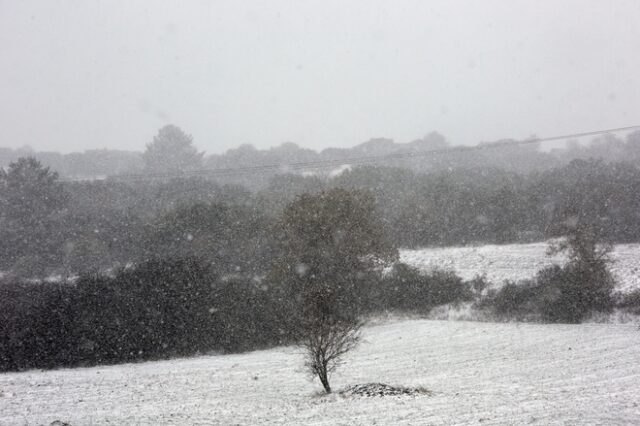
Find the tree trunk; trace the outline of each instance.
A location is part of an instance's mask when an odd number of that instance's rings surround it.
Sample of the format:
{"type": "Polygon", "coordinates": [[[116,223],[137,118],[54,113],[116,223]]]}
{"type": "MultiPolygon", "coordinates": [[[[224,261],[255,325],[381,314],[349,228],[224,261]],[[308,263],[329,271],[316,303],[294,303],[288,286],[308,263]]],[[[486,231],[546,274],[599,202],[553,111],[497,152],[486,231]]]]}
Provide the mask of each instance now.
{"type": "Polygon", "coordinates": [[[318,372],[318,375],[321,382],[327,394],[331,393],[331,388],[328,379],[326,370],[324,371],[318,372]]]}

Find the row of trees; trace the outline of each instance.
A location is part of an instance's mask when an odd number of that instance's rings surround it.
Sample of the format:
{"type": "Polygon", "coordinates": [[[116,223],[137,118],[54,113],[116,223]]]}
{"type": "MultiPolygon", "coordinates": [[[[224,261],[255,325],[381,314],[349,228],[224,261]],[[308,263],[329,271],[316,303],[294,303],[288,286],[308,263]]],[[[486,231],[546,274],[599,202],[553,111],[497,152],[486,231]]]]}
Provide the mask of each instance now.
{"type": "Polygon", "coordinates": [[[96,270],[104,270],[157,257],[172,258],[194,255],[217,265],[221,273],[264,273],[269,262],[272,240],[268,235],[273,220],[262,213],[245,190],[231,187],[220,187],[212,182],[176,180],[168,183],[131,185],[115,182],[89,182],[61,183],[56,172],[51,171],[32,158],[25,158],[12,163],[7,170],[0,170],[0,271],[29,278],[56,275],[66,276],[96,270]]]}
{"type": "MultiPolygon", "coordinates": [[[[215,170],[232,168],[331,160],[347,160],[354,157],[395,155],[402,154],[405,158],[387,158],[379,164],[388,167],[401,167],[420,173],[427,173],[459,168],[499,168],[519,173],[540,172],[564,165],[575,159],[601,158],[606,162],[629,162],[640,166],[640,132],[635,132],[621,138],[611,135],[603,135],[584,145],[571,140],[566,147],[546,152],[540,150],[539,144],[509,145],[509,140],[500,141],[500,147],[470,152],[453,151],[435,156],[410,158],[412,153],[453,148],[444,137],[435,132],[408,143],[395,143],[392,139],[375,138],[350,148],[328,148],[320,152],[300,147],[290,142],[265,150],[260,150],[250,145],[243,145],[219,155],[214,154],[206,156],[196,148],[192,137],[177,126],[168,125],[161,128],[143,152],[108,150],[89,150],[82,153],[61,154],[57,152],[36,152],[29,148],[12,149],[0,148],[0,166],[4,167],[21,157],[32,156],[68,178],[86,178],[145,173],[149,176],[166,175],[178,175],[199,170],[215,170]]],[[[275,175],[275,170],[252,175],[222,177],[225,183],[240,183],[252,189],[261,189],[268,180],[275,175]]]]}
{"type": "Polygon", "coordinates": [[[521,175],[496,169],[464,169],[421,175],[401,169],[360,168],[343,174],[330,181],[327,185],[370,190],[375,194],[377,204],[398,245],[406,247],[438,245],[462,245],[472,243],[509,243],[539,241],[563,235],[563,226],[569,220],[580,220],[592,224],[600,236],[610,241],[627,242],[640,241],[640,199],[634,195],[640,191],[640,169],[628,163],[609,164],[594,160],[575,160],[567,165],[541,173],[521,175]]]}
{"type": "Polygon", "coordinates": [[[601,239],[611,242],[629,242],[640,241],[640,185],[640,169],[626,163],[608,164],[602,162],[577,160],[563,167],[539,174],[519,175],[499,170],[458,170],[422,175],[407,170],[367,167],[355,169],[329,179],[286,175],[276,176],[265,190],[253,193],[242,187],[218,184],[206,179],[174,179],[166,181],[114,181],[60,182],[57,174],[30,157],[15,162],[0,173],[0,270],[20,276],[39,277],[54,275],[71,275],[92,270],[103,270],[156,257],[195,255],[217,263],[223,272],[265,275],[276,254],[278,216],[297,195],[335,188],[369,191],[374,197],[372,202],[395,245],[401,247],[462,245],[472,243],[508,243],[538,241],[563,235],[567,222],[588,223],[601,239]]]}

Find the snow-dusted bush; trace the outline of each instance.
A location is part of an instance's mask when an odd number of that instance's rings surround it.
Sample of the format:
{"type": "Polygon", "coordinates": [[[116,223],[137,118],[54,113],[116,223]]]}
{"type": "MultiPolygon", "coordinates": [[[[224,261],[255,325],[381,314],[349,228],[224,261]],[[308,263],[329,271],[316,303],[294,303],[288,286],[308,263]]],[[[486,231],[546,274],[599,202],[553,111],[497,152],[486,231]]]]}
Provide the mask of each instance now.
{"type": "Polygon", "coordinates": [[[528,320],[539,319],[541,310],[541,299],[540,288],[538,284],[535,280],[524,280],[519,282],[507,281],[504,284],[499,290],[492,290],[475,304],[476,308],[482,310],[489,310],[500,319],[521,321],[528,320]]]}
{"type": "Polygon", "coordinates": [[[564,266],[553,265],[540,270],[534,279],[522,281],[518,283],[508,282],[499,290],[491,292],[477,304],[481,307],[490,308],[499,317],[519,320],[538,318],[546,322],[561,323],[579,323],[595,312],[604,313],[611,312],[615,305],[614,294],[615,280],[609,268],[611,246],[599,243],[597,231],[593,224],[586,223],[577,218],[574,222],[566,224],[564,239],[551,244],[548,254],[566,253],[568,260],[564,266]]]}
{"type": "Polygon", "coordinates": [[[448,304],[455,304],[472,301],[479,282],[475,281],[466,282],[452,271],[440,269],[434,269],[426,273],[402,263],[397,263],[388,273],[383,276],[379,284],[378,297],[380,298],[379,305],[385,309],[426,314],[436,306],[448,304]]]}
{"type": "Polygon", "coordinates": [[[182,356],[211,351],[233,352],[251,350],[285,343],[293,340],[282,321],[290,316],[279,292],[253,280],[239,277],[229,280],[220,278],[208,265],[192,258],[172,260],[152,260],[110,275],[92,274],[81,276],[73,283],[18,283],[0,285],[0,371],[80,365],[106,364],[182,356]]]}
{"type": "Polygon", "coordinates": [[[619,295],[619,299],[617,302],[617,306],[631,313],[636,315],[640,315],[640,289],[636,289],[631,292],[623,295],[619,295]]]}
{"type": "Polygon", "coordinates": [[[477,308],[491,310],[495,316],[501,319],[521,321],[528,320],[539,320],[555,323],[579,323],[595,312],[607,313],[613,309],[614,303],[611,291],[613,287],[611,276],[607,270],[585,271],[573,264],[569,264],[564,267],[560,267],[556,265],[541,270],[534,279],[517,282],[507,282],[498,290],[491,291],[476,304],[477,308]]]}

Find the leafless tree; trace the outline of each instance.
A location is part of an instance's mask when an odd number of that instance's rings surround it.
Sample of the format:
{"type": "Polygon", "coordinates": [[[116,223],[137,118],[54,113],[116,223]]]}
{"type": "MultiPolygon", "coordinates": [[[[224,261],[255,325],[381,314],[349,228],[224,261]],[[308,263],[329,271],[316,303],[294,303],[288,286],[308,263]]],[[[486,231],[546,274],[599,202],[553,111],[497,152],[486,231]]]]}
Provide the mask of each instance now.
{"type": "Polygon", "coordinates": [[[350,319],[339,320],[334,317],[323,314],[307,323],[303,328],[305,334],[301,342],[304,348],[310,374],[318,377],[327,393],[331,393],[331,387],[329,381],[329,375],[339,366],[343,356],[356,347],[360,340],[363,321],[350,319]]]}
{"type": "Polygon", "coordinates": [[[271,271],[270,280],[277,283],[290,293],[289,299],[293,305],[288,320],[296,339],[305,350],[307,366],[313,375],[317,375],[326,391],[330,393],[329,375],[339,364],[340,359],[358,343],[362,324],[361,300],[362,288],[370,272],[390,265],[398,259],[398,251],[390,241],[383,224],[377,215],[373,196],[367,192],[336,188],[316,194],[303,194],[285,208],[278,227],[281,238],[282,256],[271,271]]]}

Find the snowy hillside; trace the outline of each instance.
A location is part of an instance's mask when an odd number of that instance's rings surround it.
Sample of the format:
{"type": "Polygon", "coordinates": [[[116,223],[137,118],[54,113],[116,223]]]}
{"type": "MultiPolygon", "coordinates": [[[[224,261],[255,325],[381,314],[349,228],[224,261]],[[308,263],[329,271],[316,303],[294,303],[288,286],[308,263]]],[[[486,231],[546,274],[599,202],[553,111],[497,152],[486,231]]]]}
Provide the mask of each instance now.
{"type": "MultiPolygon", "coordinates": [[[[532,244],[492,245],[463,247],[433,248],[413,250],[401,250],[400,256],[402,261],[410,265],[424,270],[436,267],[454,270],[464,278],[469,279],[479,274],[486,273],[488,279],[495,284],[500,284],[504,279],[515,280],[533,277],[537,271],[553,263],[562,263],[562,256],[551,258],[546,255],[547,243],[534,243],[532,244]]],[[[614,263],[610,266],[618,281],[619,289],[625,291],[636,288],[640,288],[640,244],[624,244],[615,246],[612,256],[614,263]]]]}
{"type": "Polygon", "coordinates": [[[397,321],[366,328],[365,341],[334,378],[333,385],[337,391],[351,385],[370,382],[380,382],[393,385],[422,386],[432,391],[432,395],[384,397],[319,396],[319,383],[309,381],[301,370],[301,356],[291,347],[238,355],[208,356],[190,359],[83,369],[0,374],[0,425],[49,425],[58,419],[73,425],[230,425],[276,424],[308,425],[537,424],[640,424],[640,353],[640,333],[635,325],[555,325],[422,321],[397,321]]]}

